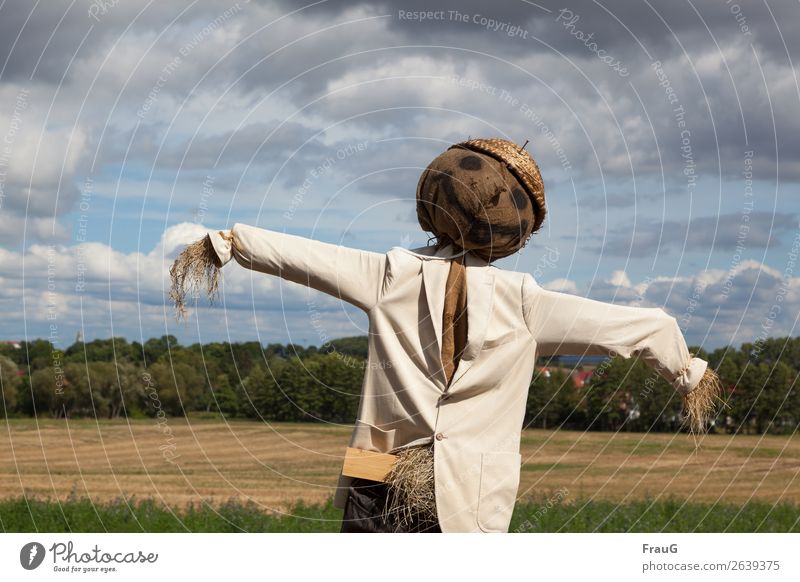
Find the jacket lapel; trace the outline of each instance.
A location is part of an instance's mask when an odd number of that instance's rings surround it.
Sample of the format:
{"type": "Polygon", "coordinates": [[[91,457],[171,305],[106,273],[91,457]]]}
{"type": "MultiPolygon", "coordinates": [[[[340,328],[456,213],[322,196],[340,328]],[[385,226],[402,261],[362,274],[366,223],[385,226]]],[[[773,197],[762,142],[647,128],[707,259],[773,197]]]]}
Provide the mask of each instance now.
{"type": "MultiPolygon", "coordinates": [[[[445,285],[449,269],[449,262],[432,257],[423,257],[422,263],[423,285],[429,314],[420,314],[423,318],[428,317],[434,332],[434,341],[428,345],[423,345],[422,348],[430,354],[429,362],[433,362],[435,369],[430,370],[431,376],[443,391],[446,379],[441,358],[442,334],[442,317],[444,302],[445,285]]],[[[423,320],[419,323],[423,326],[423,320]]]]}
{"type": "MultiPolygon", "coordinates": [[[[466,261],[467,295],[467,345],[455,371],[449,387],[451,390],[468,370],[480,352],[486,333],[493,300],[494,288],[494,271],[486,267],[489,263],[471,254],[467,254],[466,261]]],[[[441,358],[442,334],[442,319],[446,282],[450,267],[449,259],[459,255],[449,244],[437,250],[435,254],[422,257],[422,269],[423,283],[430,321],[435,333],[435,344],[422,347],[426,350],[431,350],[431,361],[435,362],[436,369],[430,372],[442,391],[447,390],[446,379],[441,358]]]]}

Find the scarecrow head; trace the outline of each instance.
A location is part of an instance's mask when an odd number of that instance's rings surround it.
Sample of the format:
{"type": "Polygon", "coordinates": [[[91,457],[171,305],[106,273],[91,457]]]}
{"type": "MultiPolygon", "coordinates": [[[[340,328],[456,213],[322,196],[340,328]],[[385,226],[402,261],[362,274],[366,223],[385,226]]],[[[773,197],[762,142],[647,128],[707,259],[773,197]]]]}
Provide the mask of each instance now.
{"type": "Polygon", "coordinates": [[[524,246],[530,236],[540,228],[546,213],[543,181],[535,159],[523,148],[505,139],[491,138],[487,139],[471,139],[452,146],[432,161],[420,177],[417,189],[417,217],[423,229],[433,233],[441,244],[451,243],[456,247],[470,251],[489,262],[512,254],[524,246]]]}

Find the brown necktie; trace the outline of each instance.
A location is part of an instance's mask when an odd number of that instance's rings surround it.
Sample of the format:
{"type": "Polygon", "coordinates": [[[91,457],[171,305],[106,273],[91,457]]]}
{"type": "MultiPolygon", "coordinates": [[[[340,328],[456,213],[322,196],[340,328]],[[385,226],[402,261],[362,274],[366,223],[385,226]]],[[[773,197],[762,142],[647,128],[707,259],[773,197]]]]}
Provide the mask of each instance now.
{"type": "Polygon", "coordinates": [[[450,382],[467,343],[467,296],[466,273],[464,262],[465,254],[450,261],[450,267],[446,284],[442,326],[442,343],[441,356],[448,386],[450,382]]]}

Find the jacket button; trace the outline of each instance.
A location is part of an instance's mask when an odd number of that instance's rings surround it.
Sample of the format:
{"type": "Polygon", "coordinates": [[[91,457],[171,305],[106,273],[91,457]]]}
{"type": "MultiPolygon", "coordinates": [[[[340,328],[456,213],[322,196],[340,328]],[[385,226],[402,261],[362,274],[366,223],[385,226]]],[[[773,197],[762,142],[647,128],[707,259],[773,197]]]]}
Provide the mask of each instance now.
{"type": "Polygon", "coordinates": [[[446,437],[440,432],[435,435],[436,440],[440,441],[444,439],[446,437]]]}

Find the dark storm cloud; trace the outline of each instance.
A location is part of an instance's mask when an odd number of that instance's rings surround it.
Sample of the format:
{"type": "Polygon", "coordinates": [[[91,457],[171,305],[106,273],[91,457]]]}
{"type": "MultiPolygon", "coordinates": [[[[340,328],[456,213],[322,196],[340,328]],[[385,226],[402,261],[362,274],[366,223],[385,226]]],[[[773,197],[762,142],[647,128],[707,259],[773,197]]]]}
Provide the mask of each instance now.
{"type": "Polygon", "coordinates": [[[8,80],[31,77],[52,82],[58,81],[63,74],[70,59],[80,44],[83,37],[90,28],[92,23],[87,17],[86,11],[75,8],[69,9],[70,3],[65,1],[30,2],[23,0],[12,0],[3,4],[0,10],[0,61],[3,65],[1,79],[8,80]]]}
{"type": "MultiPolygon", "coordinates": [[[[389,15],[388,27],[407,42],[459,46],[516,56],[535,50],[551,50],[541,43],[520,42],[523,33],[567,54],[584,54],[587,48],[563,27],[565,22],[574,22],[570,31],[582,30],[602,47],[627,51],[640,44],[657,55],[664,49],[678,50],[674,35],[685,43],[696,33],[711,43],[711,34],[718,41],[734,34],[755,40],[775,55],[785,55],[785,42],[791,55],[796,55],[799,43],[791,33],[795,7],[790,3],[752,4],[721,0],[654,2],[572,0],[568,1],[543,0],[539,2],[515,1],[488,3],[476,0],[429,3],[422,0],[363,2],[329,0],[304,7],[295,2],[279,2],[285,12],[300,10],[299,19],[325,18],[328,24],[358,7],[374,16],[389,15]],[[419,11],[435,11],[443,14],[442,18],[420,21],[410,16],[419,11]],[[466,16],[467,22],[455,17],[453,10],[466,16]],[[512,34],[512,27],[522,30],[512,34]]],[[[115,38],[132,24],[131,30],[160,30],[183,12],[179,22],[208,18],[226,7],[224,3],[208,1],[194,2],[190,7],[167,2],[148,4],[142,1],[108,2],[72,2],[65,0],[51,0],[33,3],[23,0],[10,0],[3,4],[0,21],[0,55],[7,59],[3,79],[36,74],[37,78],[52,81],[59,79],[85,34],[92,30],[84,51],[95,50],[103,38],[115,38]]],[[[358,44],[359,34],[345,27],[331,31],[342,48],[358,44]]],[[[290,34],[296,23],[290,19],[269,28],[269,35],[279,37],[290,34]]],[[[272,9],[276,2],[253,2],[252,10],[259,4],[272,9]]],[[[295,51],[294,61],[299,69],[299,51],[295,51]]],[[[251,22],[253,30],[267,22],[251,22]]]]}
{"type": "MultiPolygon", "coordinates": [[[[271,52],[277,51],[265,65],[258,65],[244,78],[247,83],[270,82],[318,65],[321,58],[344,54],[363,46],[370,20],[383,21],[404,45],[417,43],[463,47],[492,54],[514,57],[554,49],[569,55],[586,56],[587,44],[574,37],[577,30],[586,33],[600,47],[629,59],[638,58],[643,46],[655,58],[665,58],[665,51],[682,51],[676,38],[690,54],[700,43],[709,46],[735,35],[769,49],[772,56],[796,55],[800,43],[791,32],[796,10],[792,3],[750,4],[724,0],[660,2],[632,2],[628,0],[514,1],[488,3],[477,0],[438,2],[434,4],[420,0],[360,2],[332,0],[304,5],[293,2],[239,2],[254,15],[260,7],[277,18],[283,15],[274,7],[281,6],[283,14],[297,10],[297,14],[273,23],[272,18],[250,20],[247,32],[264,31],[242,48],[240,65],[252,66],[271,52]],[[299,50],[280,50],[287,40],[298,40],[298,21],[319,22],[315,32],[296,46],[299,50]],[[441,16],[421,21],[412,15],[432,10],[441,16]]],[[[37,78],[52,81],[59,79],[86,33],[92,30],[81,54],[99,49],[107,39],[114,40],[125,31],[161,30],[178,17],[177,24],[206,20],[232,5],[206,0],[192,3],[189,7],[172,3],[118,2],[72,2],[61,0],[31,3],[24,0],[9,0],[0,9],[0,53],[6,63],[3,79],[36,73],[37,78]]],[[[339,75],[348,65],[341,63],[327,67],[327,76],[339,75]]]]}
{"type": "Polygon", "coordinates": [[[107,42],[116,40],[128,30],[137,31],[158,30],[167,25],[180,14],[183,22],[217,11],[221,4],[212,0],[199,0],[187,6],[180,3],[106,0],[41,0],[34,2],[27,0],[7,0],[0,5],[0,63],[4,63],[0,77],[4,81],[26,78],[52,83],[59,82],[73,60],[107,48],[107,42]]]}
{"type": "MultiPolygon", "coordinates": [[[[586,32],[601,46],[626,50],[632,45],[643,45],[648,51],[659,52],[670,47],[677,48],[674,36],[683,41],[695,33],[720,40],[731,35],[740,35],[748,39],[756,39],[776,55],[786,55],[785,43],[793,56],[800,48],[791,24],[796,16],[795,7],[789,2],[756,4],[730,0],[705,0],[662,2],[619,0],[543,0],[539,1],[517,0],[490,3],[480,0],[453,0],[431,3],[424,0],[398,0],[355,3],[347,0],[328,0],[312,7],[311,12],[320,11],[335,14],[356,4],[367,6],[392,15],[391,28],[401,32],[410,40],[435,44],[453,44],[459,46],[467,39],[478,46],[501,47],[512,54],[531,51],[530,45],[518,42],[502,43],[503,39],[519,41],[526,30],[528,38],[535,37],[562,52],[579,54],[586,50],[573,36],[564,32],[564,21],[575,24],[569,31],[580,30],[586,32]],[[436,18],[420,20],[412,15],[421,12],[437,12],[436,18]],[[522,28],[522,32],[513,32],[514,26],[522,28]],[[558,18],[558,27],[552,24],[558,18]]],[[[282,2],[285,7],[296,6],[290,2],[282,2]]]]}

